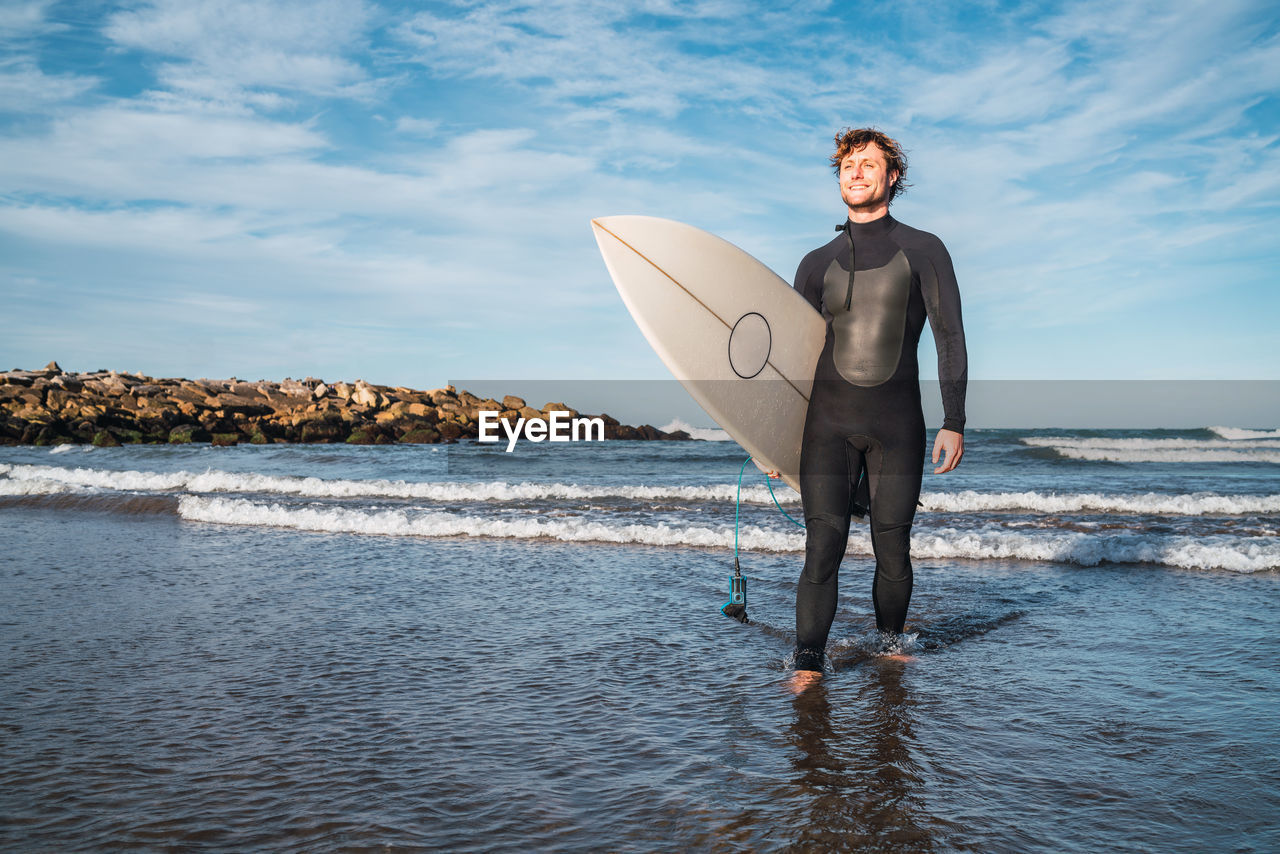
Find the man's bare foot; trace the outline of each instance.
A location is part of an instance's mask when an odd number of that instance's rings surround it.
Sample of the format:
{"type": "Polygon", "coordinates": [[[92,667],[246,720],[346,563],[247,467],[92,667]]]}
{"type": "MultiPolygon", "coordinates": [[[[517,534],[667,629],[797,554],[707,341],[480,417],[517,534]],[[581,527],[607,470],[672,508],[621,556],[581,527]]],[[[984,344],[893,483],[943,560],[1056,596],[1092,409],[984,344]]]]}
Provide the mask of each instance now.
{"type": "Polygon", "coordinates": [[[795,670],[788,682],[788,687],[794,695],[799,695],[809,688],[821,681],[823,675],[821,671],[805,670],[795,670]]]}
{"type": "Polygon", "coordinates": [[[899,662],[909,662],[917,660],[915,656],[905,653],[894,653],[878,656],[881,658],[887,660],[899,662]]]}

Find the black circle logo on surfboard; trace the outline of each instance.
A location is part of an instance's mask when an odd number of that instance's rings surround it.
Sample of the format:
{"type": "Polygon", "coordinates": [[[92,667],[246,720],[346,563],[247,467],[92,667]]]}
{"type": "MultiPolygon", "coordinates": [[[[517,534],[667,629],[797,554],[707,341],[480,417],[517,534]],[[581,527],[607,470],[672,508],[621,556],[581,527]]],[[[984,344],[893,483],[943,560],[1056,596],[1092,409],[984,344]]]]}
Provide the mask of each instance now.
{"type": "Polygon", "coordinates": [[[728,355],[731,367],[738,376],[744,379],[754,378],[762,371],[769,358],[772,340],[771,330],[768,321],[759,312],[748,312],[738,319],[733,328],[729,340],[728,355]]]}

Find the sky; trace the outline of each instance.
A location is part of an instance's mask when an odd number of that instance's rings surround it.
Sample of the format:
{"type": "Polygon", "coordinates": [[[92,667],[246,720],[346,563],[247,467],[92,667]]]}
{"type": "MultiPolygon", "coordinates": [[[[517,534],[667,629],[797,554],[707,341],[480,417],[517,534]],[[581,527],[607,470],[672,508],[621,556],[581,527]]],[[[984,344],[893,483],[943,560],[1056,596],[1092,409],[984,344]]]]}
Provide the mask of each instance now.
{"type": "MultiPolygon", "coordinates": [[[[66,370],[118,369],[160,376],[357,379],[427,388],[459,379],[659,380],[670,376],[631,321],[607,275],[588,226],[591,217],[635,212],[685,221],[731,240],[790,280],[802,255],[826,241],[845,215],[827,158],[840,127],[876,125],[908,150],[910,189],[893,204],[894,217],[943,238],[960,279],[972,380],[1280,380],[1275,320],[1280,314],[1280,12],[1272,2],[857,3],[641,2],[245,2],[218,0],[106,3],[6,0],[0,7],[0,366],[34,368],[56,358],[66,370]]],[[[928,330],[920,348],[923,377],[937,376],[928,330]]]]}

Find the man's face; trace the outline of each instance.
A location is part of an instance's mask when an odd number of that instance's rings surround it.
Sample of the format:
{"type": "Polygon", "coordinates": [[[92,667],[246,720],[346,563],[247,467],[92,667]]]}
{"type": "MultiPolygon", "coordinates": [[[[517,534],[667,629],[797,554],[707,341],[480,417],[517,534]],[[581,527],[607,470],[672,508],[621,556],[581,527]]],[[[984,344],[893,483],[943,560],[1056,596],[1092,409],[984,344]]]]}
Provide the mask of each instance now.
{"type": "Polygon", "coordinates": [[[892,183],[897,180],[897,174],[888,171],[883,151],[875,144],[869,143],[860,150],[853,150],[841,161],[839,177],[842,198],[848,207],[855,209],[874,209],[886,203],[892,183]]]}

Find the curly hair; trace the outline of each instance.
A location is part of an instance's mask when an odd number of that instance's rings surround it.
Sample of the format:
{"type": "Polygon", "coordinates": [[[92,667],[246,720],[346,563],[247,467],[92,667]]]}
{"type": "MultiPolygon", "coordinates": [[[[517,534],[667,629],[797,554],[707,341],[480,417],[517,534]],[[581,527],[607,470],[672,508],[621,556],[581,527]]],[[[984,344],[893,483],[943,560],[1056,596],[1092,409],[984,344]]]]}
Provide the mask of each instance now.
{"type": "Polygon", "coordinates": [[[908,166],[906,155],[900,144],[894,139],[875,128],[844,128],[834,136],[837,151],[829,158],[835,172],[839,176],[841,162],[851,151],[860,151],[869,144],[874,143],[884,155],[888,172],[897,172],[897,179],[889,188],[887,201],[892,202],[895,197],[906,190],[909,185],[905,180],[908,166]]]}

